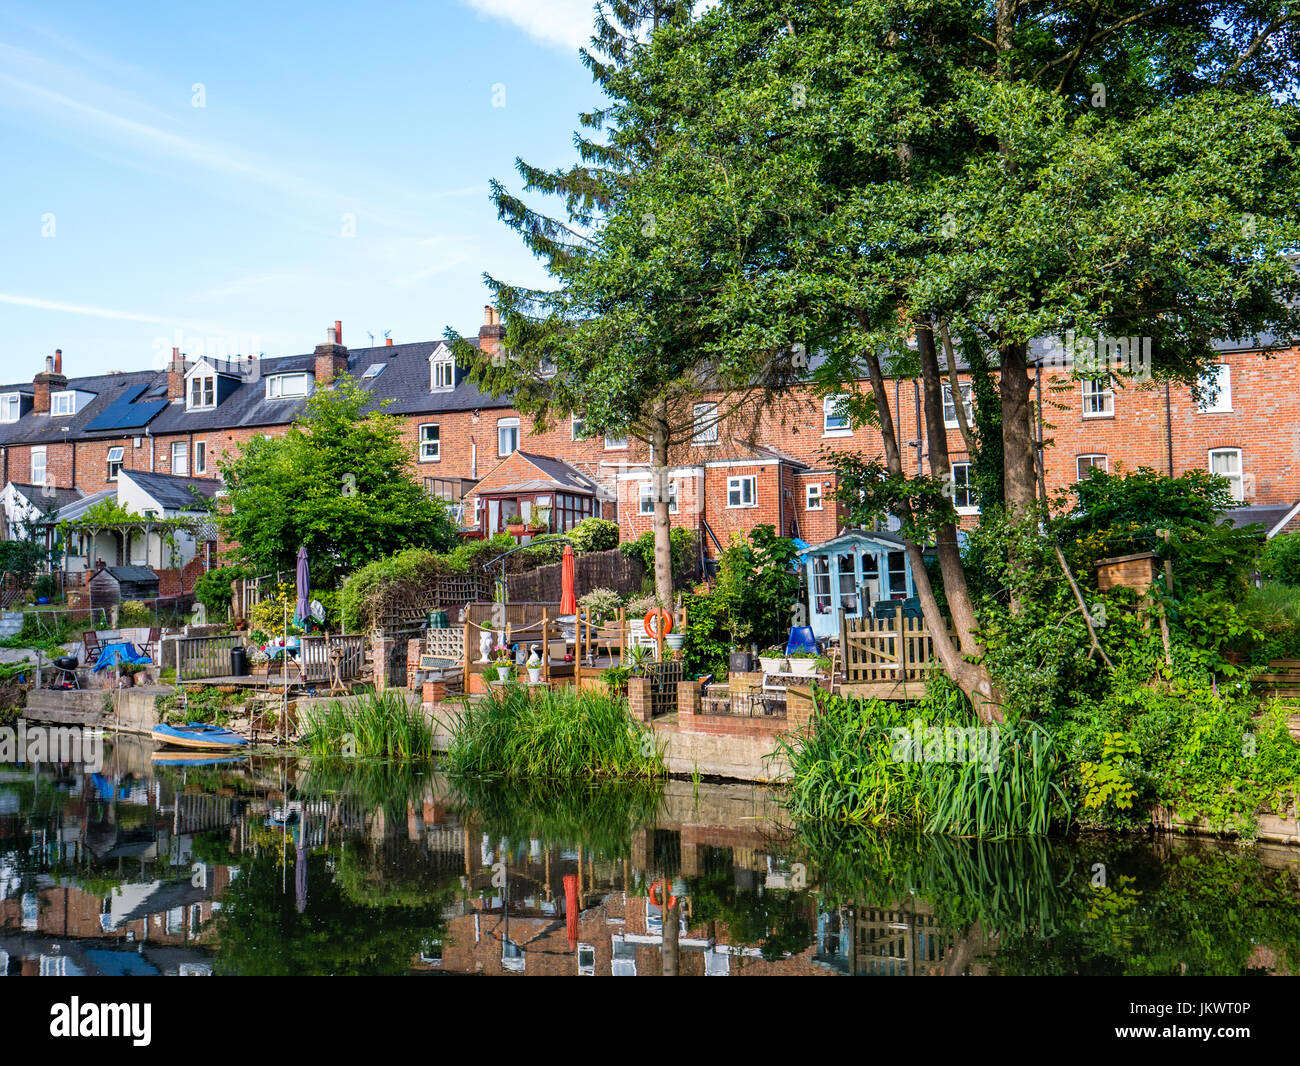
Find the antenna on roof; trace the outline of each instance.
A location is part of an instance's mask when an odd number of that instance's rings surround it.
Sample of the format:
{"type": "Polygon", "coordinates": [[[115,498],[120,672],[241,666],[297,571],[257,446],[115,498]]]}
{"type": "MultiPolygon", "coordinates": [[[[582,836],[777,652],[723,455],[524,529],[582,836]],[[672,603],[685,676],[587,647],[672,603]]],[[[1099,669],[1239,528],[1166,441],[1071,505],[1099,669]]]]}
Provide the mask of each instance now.
{"type": "Polygon", "coordinates": [[[373,332],[367,330],[367,335],[370,341],[370,346],[373,347],[374,345],[374,336],[373,332]]]}

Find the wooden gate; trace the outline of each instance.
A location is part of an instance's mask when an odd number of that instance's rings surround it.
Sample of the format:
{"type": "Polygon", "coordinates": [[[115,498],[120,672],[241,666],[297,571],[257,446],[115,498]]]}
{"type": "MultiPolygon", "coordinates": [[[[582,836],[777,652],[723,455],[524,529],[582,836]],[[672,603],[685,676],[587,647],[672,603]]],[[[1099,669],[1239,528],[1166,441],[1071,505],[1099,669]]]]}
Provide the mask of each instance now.
{"type": "MultiPolygon", "coordinates": [[[[921,685],[933,672],[943,669],[934,654],[932,633],[923,619],[904,617],[901,609],[893,618],[883,619],[868,618],[845,619],[841,631],[844,684],[851,686],[871,686],[878,691],[856,689],[857,693],[899,698],[906,694],[892,690],[906,688],[909,682],[916,684],[911,696],[919,696],[921,685]]],[[[958,637],[947,623],[948,636],[956,645],[958,637]]]]}

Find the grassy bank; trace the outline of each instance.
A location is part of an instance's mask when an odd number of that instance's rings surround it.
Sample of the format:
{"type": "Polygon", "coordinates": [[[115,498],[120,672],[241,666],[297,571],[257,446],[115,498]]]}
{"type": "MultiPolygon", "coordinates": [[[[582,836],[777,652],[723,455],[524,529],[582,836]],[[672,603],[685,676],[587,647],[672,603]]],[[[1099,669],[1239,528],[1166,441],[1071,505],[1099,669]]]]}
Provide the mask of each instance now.
{"type": "Polygon", "coordinates": [[[514,777],[652,778],[666,773],[661,751],[654,743],[652,734],[631,721],[624,700],[595,691],[550,690],[532,695],[523,686],[509,685],[467,708],[454,723],[447,758],[448,770],[458,774],[499,774],[514,777]]]}

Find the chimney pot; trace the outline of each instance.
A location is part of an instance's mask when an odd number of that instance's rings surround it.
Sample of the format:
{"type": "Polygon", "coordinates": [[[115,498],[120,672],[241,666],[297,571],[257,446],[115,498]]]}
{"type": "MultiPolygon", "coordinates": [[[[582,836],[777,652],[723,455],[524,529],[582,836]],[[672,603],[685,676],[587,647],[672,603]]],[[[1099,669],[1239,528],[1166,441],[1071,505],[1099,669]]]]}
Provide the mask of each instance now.
{"type": "Polygon", "coordinates": [[[335,320],[334,325],[334,343],[341,345],[342,343],[342,329],[341,320],[335,320]]]}
{"type": "Polygon", "coordinates": [[[61,349],[56,349],[54,356],[53,369],[56,374],[62,374],[62,354],[61,349]]]}
{"type": "Polygon", "coordinates": [[[392,346],[394,342],[391,338],[386,338],[385,343],[386,346],[392,346]]]}
{"type": "Polygon", "coordinates": [[[46,356],[45,361],[45,373],[52,373],[54,369],[54,361],[52,356],[46,356]]]}

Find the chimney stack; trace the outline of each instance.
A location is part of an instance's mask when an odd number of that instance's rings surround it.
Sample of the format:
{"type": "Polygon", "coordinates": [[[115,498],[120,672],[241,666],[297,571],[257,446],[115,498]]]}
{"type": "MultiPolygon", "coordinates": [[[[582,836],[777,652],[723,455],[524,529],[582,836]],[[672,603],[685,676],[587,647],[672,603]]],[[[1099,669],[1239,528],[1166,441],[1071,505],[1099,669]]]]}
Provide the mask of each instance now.
{"type": "Polygon", "coordinates": [[[342,328],[340,320],[336,320],[333,326],[327,332],[328,342],[315,348],[315,384],[319,387],[328,386],[337,378],[347,372],[348,360],[348,351],[341,343],[342,328]]]}
{"type": "Polygon", "coordinates": [[[50,399],[51,392],[64,390],[67,386],[67,379],[61,374],[61,350],[58,360],[53,356],[46,356],[44,371],[37,374],[33,380],[33,413],[49,415],[51,406],[50,399]]]}
{"type": "Polygon", "coordinates": [[[498,311],[490,305],[485,305],[484,312],[484,322],[479,331],[479,349],[488,356],[496,353],[499,347],[501,339],[504,335],[505,329],[500,323],[500,316],[498,311]]]}
{"type": "Polygon", "coordinates": [[[171,362],[168,367],[167,390],[168,401],[176,402],[185,400],[185,368],[184,359],[177,347],[173,347],[171,362]]]}

